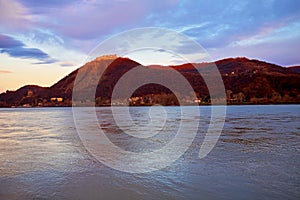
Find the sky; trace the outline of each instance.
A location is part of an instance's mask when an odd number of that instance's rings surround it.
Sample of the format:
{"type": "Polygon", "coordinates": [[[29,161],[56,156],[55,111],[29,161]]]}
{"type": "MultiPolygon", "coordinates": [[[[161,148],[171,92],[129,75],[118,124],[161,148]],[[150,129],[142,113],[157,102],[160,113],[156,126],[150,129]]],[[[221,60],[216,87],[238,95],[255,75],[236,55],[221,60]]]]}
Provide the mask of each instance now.
{"type": "MultiPolygon", "coordinates": [[[[115,35],[135,28],[152,27],[166,28],[185,35],[199,43],[214,60],[230,57],[245,57],[262,60],[284,66],[300,65],[300,0],[294,0],[214,0],[210,1],[204,0],[123,0],[56,0],[48,1],[26,0],[0,0],[0,93],[9,90],[15,90],[24,85],[31,84],[43,86],[50,86],[77,68],[84,64],[90,52],[100,43],[115,35]]],[[[155,62],[155,56],[151,57],[154,63],[141,57],[135,52],[129,57],[138,61],[142,64],[172,64],[168,58],[155,62]]],[[[190,52],[188,46],[180,45],[180,52],[190,52]]]]}

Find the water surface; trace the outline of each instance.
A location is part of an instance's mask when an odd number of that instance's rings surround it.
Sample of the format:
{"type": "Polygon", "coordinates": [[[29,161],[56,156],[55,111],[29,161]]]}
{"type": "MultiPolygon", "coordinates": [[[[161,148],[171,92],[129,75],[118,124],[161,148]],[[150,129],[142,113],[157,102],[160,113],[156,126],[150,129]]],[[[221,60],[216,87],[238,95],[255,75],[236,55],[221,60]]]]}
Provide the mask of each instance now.
{"type": "MultiPolygon", "coordinates": [[[[110,168],[97,161],[84,147],[79,139],[73,119],[71,108],[56,108],[0,109],[0,199],[300,199],[300,152],[300,105],[267,105],[263,106],[228,106],[226,122],[221,137],[212,152],[206,157],[202,159],[198,158],[199,149],[210,120],[210,107],[190,107],[190,120],[186,123],[193,123],[193,119],[200,117],[199,131],[194,141],[186,153],[170,166],[161,170],[143,174],[133,174],[121,172],[110,168]],[[195,109],[200,109],[201,116],[195,115],[195,109]]],[[[139,140],[125,134],[116,126],[108,108],[96,108],[100,126],[105,130],[109,138],[117,145],[129,151],[145,152],[160,148],[174,137],[180,120],[180,107],[166,107],[168,117],[165,128],[156,135],[148,139],[139,140]]],[[[132,107],[131,112],[132,118],[137,120],[137,127],[124,127],[131,131],[143,131],[142,127],[149,122],[148,107],[132,107]]],[[[82,112],[89,116],[90,110],[83,107],[82,112]]],[[[93,131],[99,126],[91,126],[88,131],[93,131]]],[[[153,131],[160,130],[159,126],[153,127],[153,131]]]]}

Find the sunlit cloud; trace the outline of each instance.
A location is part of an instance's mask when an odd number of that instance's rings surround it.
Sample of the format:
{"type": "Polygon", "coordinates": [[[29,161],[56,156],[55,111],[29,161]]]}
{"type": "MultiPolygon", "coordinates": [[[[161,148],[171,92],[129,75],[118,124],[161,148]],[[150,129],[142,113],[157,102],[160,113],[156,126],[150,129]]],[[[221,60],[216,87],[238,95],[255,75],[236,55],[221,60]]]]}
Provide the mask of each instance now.
{"type": "Polygon", "coordinates": [[[59,62],[60,66],[65,67],[71,67],[79,65],[73,62],[60,62],[60,64],[59,62]]]}
{"type": "Polygon", "coordinates": [[[6,70],[0,70],[0,74],[8,74],[12,73],[12,71],[6,70]]]}
{"type": "Polygon", "coordinates": [[[290,24],[285,24],[281,26],[277,26],[273,27],[273,26],[269,27],[265,27],[260,31],[256,34],[247,38],[241,39],[243,40],[237,41],[232,43],[231,46],[249,46],[258,45],[264,43],[270,43],[274,42],[275,43],[279,41],[284,41],[289,40],[294,38],[298,38],[300,42],[300,33],[298,32],[300,29],[300,25],[299,21],[294,23],[290,24]]]}

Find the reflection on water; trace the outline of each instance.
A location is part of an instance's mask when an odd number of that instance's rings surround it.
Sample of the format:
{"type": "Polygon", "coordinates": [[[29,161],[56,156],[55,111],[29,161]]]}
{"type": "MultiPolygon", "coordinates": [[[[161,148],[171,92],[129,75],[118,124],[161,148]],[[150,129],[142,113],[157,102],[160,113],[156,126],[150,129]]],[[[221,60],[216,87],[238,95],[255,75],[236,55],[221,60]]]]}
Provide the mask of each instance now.
{"type": "Polygon", "coordinates": [[[150,107],[130,107],[129,111],[132,119],[131,119],[133,123],[129,123],[128,117],[124,114],[122,106],[118,110],[121,111],[113,116],[111,112],[108,109],[104,111],[98,109],[96,112],[99,122],[100,127],[102,128],[108,138],[116,145],[127,151],[140,152],[149,152],[161,148],[169,142],[176,134],[179,126],[180,120],[180,109],[174,109],[174,107],[166,107],[165,114],[161,115],[155,115],[153,120],[153,117],[149,116],[149,112],[154,109],[150,107]],[[148,133],[144,134],[151,137],[142,138],[138,134],[143,134],[145,130],[148,133]],[[117,118],[119,122],[117,125],[114,118],[117,118]],[[152,134],[148,134],[149,128],[152,132],[152,134]],[[150,126],[151,120],[154,121],[150,126]],[[145,129],[149,127],[148,131],[145,129]],[[137,133],[132,133],[135,131],[137,133]]]}
{"type": "MultiPolygon", "coordinates": [[[[130,174],[110,169],[93,158],[84,148],[78,137],[73,120],[71,108],[0,109],[0,199],[114,199],[252,199],[270,198],[281,199],[299,199],[300,195],[300,152],[300,105],[281,105],[279,106],[228,106],[225,126],[217,145],[209,155],[203,159],[198,158],[199,149],[210,118],[210,107],[190,107],[190,122],[197,118],[195,109],[200,109],[200,126],[197,136],[188,151],[172,165],[162,170],[144,174],[130,174]]],[[[170,141],[176,132],[180,118],[180,107],[167,107],[168,118],[164,129],[158,126],[153,128],[159,132],[151,138],[135,138],[125,134],[116,126],[108,108],[97,108],[97,115],[99,123],[113,143],[127,150],[145,152],[160,148],[170,141]]],[[[134,107],[130,109],[132,119],[136,119],[137,127],[121,127],[133,131],[149,122],[149,108],[143,107],[134,107]]],[[[89,114],[88,109],[83,108],[82,112],[89,114]]],[[[90,126],[91,131],[98,126],[90,126]]]]}

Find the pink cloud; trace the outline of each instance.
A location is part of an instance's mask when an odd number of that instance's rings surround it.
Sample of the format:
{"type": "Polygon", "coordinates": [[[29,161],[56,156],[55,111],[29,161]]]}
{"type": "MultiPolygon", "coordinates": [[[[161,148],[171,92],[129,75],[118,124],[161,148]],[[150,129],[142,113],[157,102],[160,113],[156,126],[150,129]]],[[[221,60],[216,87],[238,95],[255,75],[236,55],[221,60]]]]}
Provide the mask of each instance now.
{"type": "Polygon", "coordinates": [[[3,31],[15,31],[27,29],[30,23],[31,17],[27,9],[20,3],[14,0],[7,1],[5,0],[0,0],[0,25],[1,23],[0,30],[3,31]]]}
{"type": "Polygon", "coordinates": [[[236,47],[229,46],[215,50],[209,51],[215,61],[216,60],[228,57],[244,56],[247,57],[262,60],[284,66],[300,65],[300,60],[299,56],[300,49],[299,42],[299,38],[289,39],[289,40],[273,42],[267,42],[254,45],[244,46],[234,46],[236,47]]]}
{"type": "Polygon", "coordinates": [[[7,70],[0,70],[0,74],[4,74],[13,73],[11,71],[7,70]]]}
{"type": "Polygon", "coordinates": [[[64,35],[77,39],[88,39],[99,38],[99,37],[117,30],[128,27],[135,26],[149,14],[153,10],[163,10],[171,6],[175,5],[177,1],[172,1],[168,0],[157,3],[149,1],[136,0],[128,1],[118,1],[106,1],[84,2],[77,2],[66,6],[50,14],[51,20],[48,21],[48,26],[54,28],[64,35]]]}
{"type": "Polygon", "coordinates": [[[60,62],[60,64],[59,62],[60,66],[65,67],[72,67],[78,65],[76,63],[72,62],[60,62]]]}

